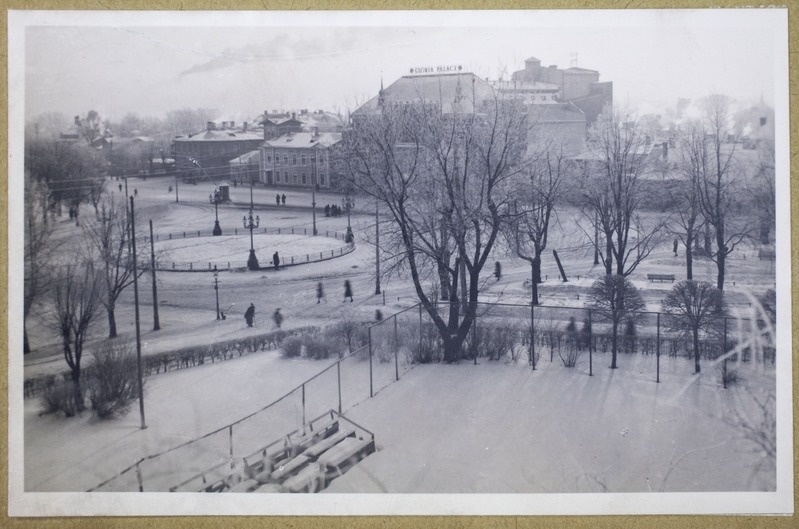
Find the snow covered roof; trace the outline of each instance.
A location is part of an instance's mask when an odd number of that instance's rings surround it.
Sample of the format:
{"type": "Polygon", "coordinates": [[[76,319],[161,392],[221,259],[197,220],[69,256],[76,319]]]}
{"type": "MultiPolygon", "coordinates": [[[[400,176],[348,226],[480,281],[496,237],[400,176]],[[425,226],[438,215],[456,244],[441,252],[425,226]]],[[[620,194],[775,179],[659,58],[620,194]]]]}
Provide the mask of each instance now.
{"type": "Polygon", "coordinates": [[[230,160],[229,163],[233,165],[244,165],[254,161],[260,161],[260,150],[253,150],[230,160]]]}
{"type": "Polygon", "coordinates": [[[174,139],[175,142],[192,142],[215,141],[237,141],[258,140],[263,139],[261,135],[255,133],[247,132],[224,130],[207,130],[202,133],[198,133],[184,137],[179,137],[174,139]]]}
{"type": "Polygon", "coordinates": [[[340,141],[342,136],[340,133],[322,133],[316,134],[308,132],[302,132],[300,133],[293,133],[285,134],[275,139],[264,142],[264,146],[276,148],[300,148],[329,147],[340,141]]]}

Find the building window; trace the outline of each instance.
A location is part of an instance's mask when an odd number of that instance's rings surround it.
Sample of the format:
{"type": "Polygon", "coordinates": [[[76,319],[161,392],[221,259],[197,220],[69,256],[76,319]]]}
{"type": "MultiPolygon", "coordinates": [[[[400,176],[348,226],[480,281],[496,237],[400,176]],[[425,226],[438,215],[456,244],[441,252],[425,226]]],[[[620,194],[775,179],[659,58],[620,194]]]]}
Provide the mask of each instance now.
{"type": "Polygon", "coordinates": [[[295,153],[292,157],[292,165],[295,166],[297,165],[297,157],[295,153]]]}
{"type": "Polygon", "coordinates": [[[302,184],[306,184],[306,174],[304,171],[301,175],[302,184]]]}
{"type": "Polygon", "coordinates": [[[306,157],[307,156],[303,155],[301,157],[301,165],[304,166],[306,165],[306,157]]]}
{"type": "Polygon", "coordinates": [[[293,183],[296,184],[297,182],[297,174],[295,171],[293,174],[293,183]]]}
{"type": "Polygon", "coordinates": [[[281,172],[277,171],[275,173],[275,182],[279,183],[280,181],[280,173],[281,172]]]}
{"type": "Polygon", "coordinates": [[[319,176],[319,181],[321,186],[326,186],[325,178],[325,174],[324,173],[320,173],[319,176]]]}
{"type": "Polygon", "coordinates": [[[288,165],[288,155],[286,154],[284,154],[283,158],[285,166],[286,165],[288,165]]]}
{"type": "Polygon", "coordinates": [[[269,155],[267,155],[267,162],[270,163],[271,163],[272,159],[271,154],[269,155]]]}

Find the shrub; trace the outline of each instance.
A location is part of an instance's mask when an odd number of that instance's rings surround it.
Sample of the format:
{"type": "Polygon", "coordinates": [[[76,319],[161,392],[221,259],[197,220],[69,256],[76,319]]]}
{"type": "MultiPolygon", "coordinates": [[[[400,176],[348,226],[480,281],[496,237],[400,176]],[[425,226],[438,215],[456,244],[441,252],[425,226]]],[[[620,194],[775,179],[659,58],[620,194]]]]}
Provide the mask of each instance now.
{"type": "Polygon", "coordinates": [[[281,346],[281,356],[284,358],[293,358],[301,356],[303,341],[299,336],[289,336],[282,341],[281,346]]]}
{"type": "Polygon", "coordinates": [[[137,358],[129,343],[123,343],[113,344],[106,343],[101,349],[94,354],[94,360],[87,371],[87,384],[89,400],[96,416],[101,419],[111,419],[125,414],[133,403],[138,397],[138,371],[137,358]]]}
{"type": "Polygon", "coordinates": [[[302,342],[305,347],[305,356],[310,359],[317,360],[325,359],[329,358],[334,350],[338,349],[338,345],[335,340],[331,340],[329,336],[321,335],[308,335],[303,338],[302,342]]]}
{"type": "Polygon", "coordinates": [[[424,323],[421,328],[421,340],[417,334],[410,339],[408,344],[410,360],[414,363],[429,363],[441,360],[443,348],[435,325],[431,323],[424,323]]]}
{"type": "Polygon", "coordinates": [[[743,377],[741,376],[736,368],[728,366],[728,362],[726,360],[721,362],[716,368],[719,375],[719,378],[724,388],[737,384],[743,381],[743,377]]]}
{"type": "Polygon", "coordinates": [[[41,396],[41,400],[43,407],[42,413],[45,414],[63,412],[67,418],[76,415],[77,409],[75,398],[75,394],[74,383],[70,381],[52,384],[45,387],[41,396]]]}
{"type": "Polygon", "coordinates": [[[358,349],[368,342],[368,331],[363,323],[354,321],[350,317],[345,319],[327,328],[325,334],[340,344],[339,356],[343,356],[344,352],[349,353],[358,349]]]}

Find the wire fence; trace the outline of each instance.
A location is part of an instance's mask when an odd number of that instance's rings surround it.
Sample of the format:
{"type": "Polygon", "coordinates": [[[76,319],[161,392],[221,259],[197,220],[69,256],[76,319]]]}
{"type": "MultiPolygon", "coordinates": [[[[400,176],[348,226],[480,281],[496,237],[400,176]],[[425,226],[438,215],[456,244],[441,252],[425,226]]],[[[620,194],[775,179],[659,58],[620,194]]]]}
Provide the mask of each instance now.
{"type": "MultiPolygon", "coordinates": [[[[443,347],[437,327],[420,303],[367,327],[364,345],[355,340],[355,350],[341,357],[279,398],[250,414],[204,435],[159,453],[145,457],[88,491],[167,491],[201,476],[203,485],[239,465],[243,458],[283,438],[290,432],[304,429],[313,418],[332,410],[341,414],[400,379],[416,364],[442,360],[443,347]]],[[[479,303],[475,321],[463,346],[461,361],[485,359],[512,362],[526,361],[534,370],[541,361],[560,362],[566,367],[574,367],[579,364],[592,376],[596,357],[615,353],[619,355],[652,355],[657,367],[652,382],[661,382],[660,356],[723,360],[725,369],[727,361],[774,364],[776,351],[770,322],[759,318],[731,317],[716,318],[695,334],[686,331],[685,322],[669,314],[654,312],[636,313],[616,324],[599,310],[584,307],[538,306],[491,303],[479,303]]],[[[438,304],[435,309],[442,314],[449,310],[449,305],[438,304]]],[[[693,363],[686,362],[686,369],[693,369],[693,363]]]]}
{"type": "Polygon", "coordinates": [[[203,482],[215,479],[241,464],[241,460],[269,444],[282,439],[290,432],[302,429],[314,418],[332,410],[341,414],[399,379],[412,368],[413,348],[402,341],[411,338],[418,344],[420,332],[426,317],[419,304],[368,327],[366,344],[338,359],[282,396],[254,412],[206,434],[161,452],[144,457],[88,491],[167,491],[199,475],[203,476],[203,482]]]}

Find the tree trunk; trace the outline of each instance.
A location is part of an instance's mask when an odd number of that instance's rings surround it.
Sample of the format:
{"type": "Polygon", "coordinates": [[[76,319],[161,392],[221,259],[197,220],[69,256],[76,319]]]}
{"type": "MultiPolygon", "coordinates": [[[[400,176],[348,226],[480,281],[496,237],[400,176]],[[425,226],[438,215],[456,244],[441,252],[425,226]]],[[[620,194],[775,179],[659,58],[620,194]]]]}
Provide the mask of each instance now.
{"type": "Polygon", "coordinates": [[[539,305],[538,284],[542,282],[541,277],[541,260],[539,255],[533,259],[531,264],[532,270],[532,303],[535,305],[539,305]]]}
{"type": "Polygon", "coordinates": [[[699,374],[701,370],[700,365],[699,337],[698,327],[695,326],[693,330],[693,344],[695,364],[695,374],[699,374]]]}
{"type": "Polygon", "coordinates": [[[614,321],[612,324],[612,362],[610,368],[615,370],[617,367],[617,348],[618,322],[614,321]]]}
{"type": "Polygon", "coordinates": [[[27,354],[31,352],[29,343],[28,338],[26,325],[24,321],[23,322],[23,354],[27,354]]]}
{"type": "Polygon", "coordinates": [[[109,338],[113,338],[117,337],[117,330],[115,318],[115,312],[113,307],[109,306],[107,309],[108,320],[109,330],[109,338]]]}
{"type": "Polygon", "coordinates": [[[438,266],[438,272],[440,287],[440,293],[442,301],[449,301],[450,279],[448,270],[442,266],[438,266]]]}
{"type": "Polygon", "coordinates": [[[76,411],[80,413],[85,409],[82,392],[81,384],[80,382],[81,370],[79,365],[76,365],[71,372],[71,378],[73,385],[73,390],[74,394],[76,411]]]}
{"type": "Polygon", "coordinates": [[[725,233],[723,221],[716,229],[717,257],[716,261],[718,273],[717,278],[717,287],[719,291],[723,291],[725,276],[726,257],[728,252],[725,243],[725,233]]]}
{"type": "Polygon", "coordinates": [[[613,250],[612,235],[605,233],[606,245],[606,252],[605,267],[606,275],[613,275],[613,250]]]}
{"type": "Polygon", "coordinates": [[[710,224],[706,222],[704,233],[704,251],[707,256],[712,256],[712,239],[710,231],[710,224]]]}
{"type": "Polygon", "coordinates": [[[686,260],[686,272],[688,281],[693,279],[692,274],[693,255],[692,252],[693,237],[690,234],[686,240],[686,248],[685,252],[686,260]]]}

